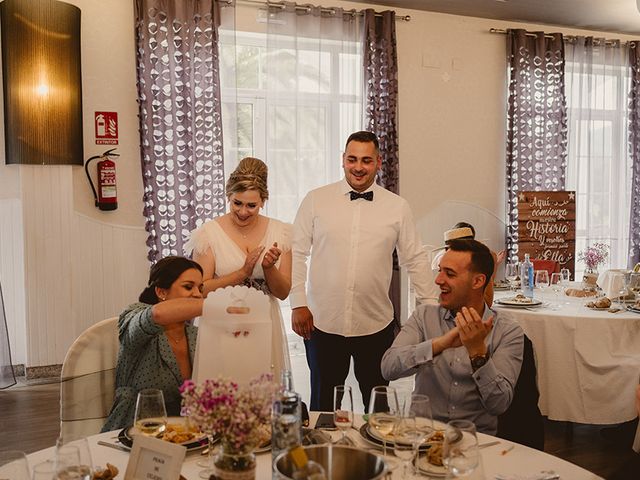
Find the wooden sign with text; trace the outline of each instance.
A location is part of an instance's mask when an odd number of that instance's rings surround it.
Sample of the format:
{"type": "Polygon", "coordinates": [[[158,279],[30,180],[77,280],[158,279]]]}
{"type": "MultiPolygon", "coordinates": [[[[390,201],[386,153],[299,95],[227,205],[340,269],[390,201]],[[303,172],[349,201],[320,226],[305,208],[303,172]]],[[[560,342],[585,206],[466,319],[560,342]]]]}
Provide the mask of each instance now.
{"type": "Polygon", "coordinates": [[[524,260],[524,254],[529,253],[532,259],[552,260],[558,262],[561,268],[568,268],[571,272],[573,278],[575,263],[575,191],[557,191],[553,192],[533,191],[519,192],[518,199],[518,255],[520,260],[524,260]]]}

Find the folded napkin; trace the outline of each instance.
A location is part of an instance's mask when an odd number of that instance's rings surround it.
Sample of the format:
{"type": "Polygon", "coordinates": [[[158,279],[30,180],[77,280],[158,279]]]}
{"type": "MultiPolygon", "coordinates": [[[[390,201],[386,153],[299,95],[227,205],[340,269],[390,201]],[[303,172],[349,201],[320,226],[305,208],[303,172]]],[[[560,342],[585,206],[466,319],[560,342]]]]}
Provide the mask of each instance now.
{"type": "Polygon", "coordinates": [[[498,474],[495,476],[495,480],[556,480],[561,477],[555,472],[550,470],[548,471],[542,471],[537,473],[531,474],[498,474]]]}

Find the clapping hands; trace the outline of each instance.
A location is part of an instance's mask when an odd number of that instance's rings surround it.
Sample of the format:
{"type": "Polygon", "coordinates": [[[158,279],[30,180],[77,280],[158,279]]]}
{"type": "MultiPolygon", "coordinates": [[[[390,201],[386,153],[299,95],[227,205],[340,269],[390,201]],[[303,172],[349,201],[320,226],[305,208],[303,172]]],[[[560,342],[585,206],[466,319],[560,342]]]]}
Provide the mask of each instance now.
{"type": "Polygon", "coordinates": [[[274,242],[273,246],[266,252],[263,258],[262,263],[263,270],[271,269],[277,262],[282,252],[278,247],[277,242],[274,242]]]}

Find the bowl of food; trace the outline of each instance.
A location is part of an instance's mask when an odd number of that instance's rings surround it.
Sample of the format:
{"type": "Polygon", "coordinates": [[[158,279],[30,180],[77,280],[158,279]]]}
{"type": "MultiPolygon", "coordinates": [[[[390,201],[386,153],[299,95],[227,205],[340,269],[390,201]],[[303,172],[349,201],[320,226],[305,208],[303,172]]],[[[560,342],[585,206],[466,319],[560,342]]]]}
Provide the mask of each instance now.
{"type": "MultiPolygon", "coordinates": [[[[339,445],[312,445],[303,447],[309,459],[319,464],[324,468],[327,478],[334,480],[375,480],[384,478],[387,473],[386,465],[381,456],[354,447],[339,445]]],[[[288,452],[284,452],[278,456],[274,462],[274,469],[278,480],[292,480],[295,469],[293,462],[288,452]]]]}

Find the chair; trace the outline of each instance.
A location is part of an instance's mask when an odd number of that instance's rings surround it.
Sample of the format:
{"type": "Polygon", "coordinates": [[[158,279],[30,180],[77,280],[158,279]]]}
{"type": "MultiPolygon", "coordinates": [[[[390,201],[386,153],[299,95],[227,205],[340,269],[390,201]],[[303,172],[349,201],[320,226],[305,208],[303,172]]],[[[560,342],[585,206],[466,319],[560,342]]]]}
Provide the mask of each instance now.
{"type": "Polygon", "coordinates": [[[504,439],[526,445],[544,451],[544,420],[538,407],[539,393],[536,380],[537,374],[533,345],[530,339],[524,334],[524,343],[522,367],[515,387],[512,403],[504,413],[498,417],[498,427],[497,436],[504,439]]]}
{"type": "Polygon", "coordinates": [[[65,442],[95,434],[100,431],[112,407],[115,391],[115,370],[119,348],[118,327],[118,316],[98,322],[83,332],[70,347],[62,364],[60,398],[61,407],[60,414],[60,433],[65,442]]]}
{"type": "Polygon", "coordinates": [[[558,262],[552,260],[532,259],[531,261],[534,267],[534,271],[541,270],[545,270],[549,273],[549,278],[551,277],[552,273],[556,273],[560,271],[558,262]]]}

